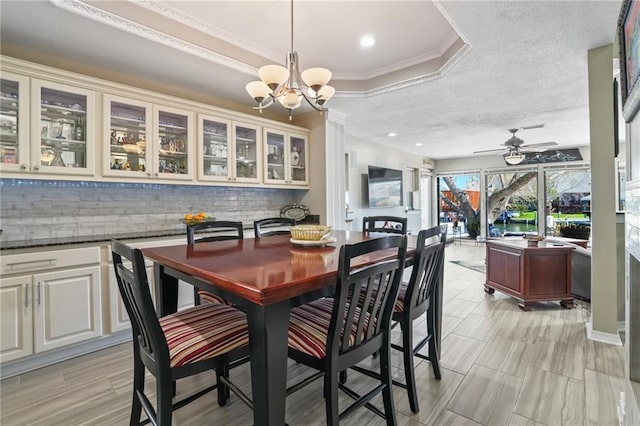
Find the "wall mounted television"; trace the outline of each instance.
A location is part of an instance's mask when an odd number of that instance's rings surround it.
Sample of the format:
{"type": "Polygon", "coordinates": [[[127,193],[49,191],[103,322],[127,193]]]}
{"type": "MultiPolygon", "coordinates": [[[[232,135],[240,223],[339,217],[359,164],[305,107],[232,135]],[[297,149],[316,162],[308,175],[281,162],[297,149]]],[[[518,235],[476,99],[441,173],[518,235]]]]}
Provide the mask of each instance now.
{"type": "Polygon", "coordinates": [[[398,207],[403,205],[403,200],[402,196],[403,192],[402,171],[369,165],[368,168],[368,199],[369,207],[372,208],[398,207]]]}

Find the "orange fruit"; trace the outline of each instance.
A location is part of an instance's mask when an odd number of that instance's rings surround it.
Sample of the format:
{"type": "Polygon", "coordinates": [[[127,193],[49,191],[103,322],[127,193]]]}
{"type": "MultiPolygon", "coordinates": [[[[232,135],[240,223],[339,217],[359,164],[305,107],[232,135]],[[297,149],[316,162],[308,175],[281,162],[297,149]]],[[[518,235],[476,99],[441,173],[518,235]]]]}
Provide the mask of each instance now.
{"type": "Polygon", "coordinates": [[[188,213],[184,215],[184,219],[187,220],[192,220],[193,217],[192,214],[188,213]]]}

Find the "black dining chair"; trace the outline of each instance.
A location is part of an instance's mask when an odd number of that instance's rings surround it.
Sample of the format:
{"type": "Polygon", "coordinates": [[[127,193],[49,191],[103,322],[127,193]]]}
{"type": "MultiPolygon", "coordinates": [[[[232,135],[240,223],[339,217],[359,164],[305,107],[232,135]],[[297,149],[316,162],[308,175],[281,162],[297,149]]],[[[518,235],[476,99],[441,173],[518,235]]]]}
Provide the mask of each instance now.
{"type": "Polygon", "coordinates": [[[407,218],[392,216],[369,216],[363,218],[363,232],[378,232],[399,234],[403,235],[407,233],[407,218]]]}
{"type": "MultiPolygon", "coordinates": [[[[242,240],[244,236],[243,226],[242,222],[230,221],[210,221],[192,225],[187,225],[187,243],[192,244],[204,242],[222,241],[229,240],[242,240]],[[196,233],[207,232],[207,235],[196,238],[196,233]]],[[[227,300],[220,296],[210,292],[194,287],[194,303],[199,306],[203,300],[209,303],[217,303],[230,304],[227,300]]]]}
{"type": "Polygon", "coordinates": [[[276,218],[268,218],[254,221],[254,228],[255,238],[277,235],[290,234],[290,228],[296,224],[295,219],[278,217],[276,218]]]}
{"type": "Polygon", "coordinates": [[[118,288],[132,325],[134,373],[132,406],[129,424],[144,424],[149,421],[139,423],[142,409],[154,425],[170,425],[173,411],[197,399],[216,388],[220,407],[225,405],[231,390],[238,394],[239,398],[251,407],[251,400],[228,380],[229,369],[246,359],[249,353],[247,320],[244,313],[230,306],[216,303],[192,307],[158,319],[152,300],[142,252],[113,239],[111,246],[118,288]],[[176,380],[212,369],[216,371],[216,383],[180,401],[172,403],[176,380]],[[156,378],[156,404],[155,409],[145,393],[145,369],[156,378]]]}
{"type": "MultiPolygon", "coordinates": [[[[403,355],[405,379],[404,383],[394,380],[393,384],[407,389],[411,412],[417,413],[419,408],[414,370],[414,356],[430,361],[436,378],[440,381],[441,377],[439,362],[439,343],[436,313],[437,308],[435,292],[443,278],[444,260],[444,251],[446,240],[446,234],[442,234],[440,227],[436,226],[419,232],[413,268],[409,281],[401,283],[399,293],[393,309],[392,320],[395,325],[400,324],[402,332],[402,345],[391,344],[392,348],[401,351],[403,355]],[[426,312],[427,335],[414,346],[413,340],[413,322],[426,312]],[[424,355],[418,352],[428,343],[428,355],[424,355]]],[[[378,379],[379,374],[358,365],[351,368],[378,379]]]]}
{"type": "Polygon", "coordinates": [[[289,358],[319,371],[313,375],[290,387],[288,394],[296,391],[317,378],[324,376],[324,391],[327,425],[337,425],[339,421],[363,405],[385,419],[388,424],[396,424],[393,400],[390,366],[390,320],[400,283],[406,255],[406,237],[397,235],[383,237],[340,247],[336,293],[333,298],[323,298],[292,309],[290,316],[289,333],[289,358]],[[376,353],[380,353],[380,383],[372,390],[361,396],[339,381],[339,373],[376,353]],[[392,258],[352,269],[352,258],[374,253],[382,250],[392,250],[392,258]],[[338,393],[340,389],[355,401],[340,414],[338,404],[338,393]],[[368,401],[382,391],[384,407],[384,413],[368,401]],[[366,300],[364,304],[357,303],[360,298],[366,300]]]}

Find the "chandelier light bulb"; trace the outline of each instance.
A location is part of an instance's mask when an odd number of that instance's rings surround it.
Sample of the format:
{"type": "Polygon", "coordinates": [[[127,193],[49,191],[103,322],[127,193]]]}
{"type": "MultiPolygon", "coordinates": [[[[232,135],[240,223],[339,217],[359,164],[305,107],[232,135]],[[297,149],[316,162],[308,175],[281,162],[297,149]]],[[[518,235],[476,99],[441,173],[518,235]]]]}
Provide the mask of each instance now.
{"type": "Polygon", "coordinates": [[[335,90],[332,86],[328,85],[324,85],[317,93],[318,97],[317,98],[317,102],[319,105],[323,105],[335,94],[335,90]]]}
{"type": "Polygon", "coordinates": [[[301,77],[304,83],[312,89],[313,91],[318,92],[322,86],[326,85],[332,77],[332,73],[328,69],[322,68],[311,68],[306,70],[301,73],[301,77]]]}
{"type": "Polygon", "coordinates": [[[246,91],[248,92],[250,96],[256,100],[256,102],[261,103],[270,95],[271,89],[262,81],[252,81],[245,86],[246,91]]]}
{"type": "Polygon", "coordinates": [[[290,109],[294,109],[300,106],[301,102],[302,96],[297,93],[292,87],[282,96],[278,97],[278,101],[286,108],[290,109]]]}
{"type": "Polygon", "coordinates": [[[263,82],[273,91],[275,91],[277,87],[281,85],[289,78],[290,74],[288,69],[279,65],[267,65],[260,68],[258,72],[258,75],[263,82]]]}

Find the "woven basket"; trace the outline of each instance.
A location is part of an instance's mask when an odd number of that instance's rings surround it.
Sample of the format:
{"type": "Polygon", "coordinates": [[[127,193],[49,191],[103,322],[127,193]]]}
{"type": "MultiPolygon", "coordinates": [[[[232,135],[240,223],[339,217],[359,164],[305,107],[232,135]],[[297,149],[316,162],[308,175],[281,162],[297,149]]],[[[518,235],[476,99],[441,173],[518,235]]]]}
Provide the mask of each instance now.
{"type": "Polygon", "coordinates": [[[298,225],[290,228],[291,235],[293,239],[297,240],[314,241],[318,241],[330,234],[332,228],[330,226],[316,225],[298,225]]]}

